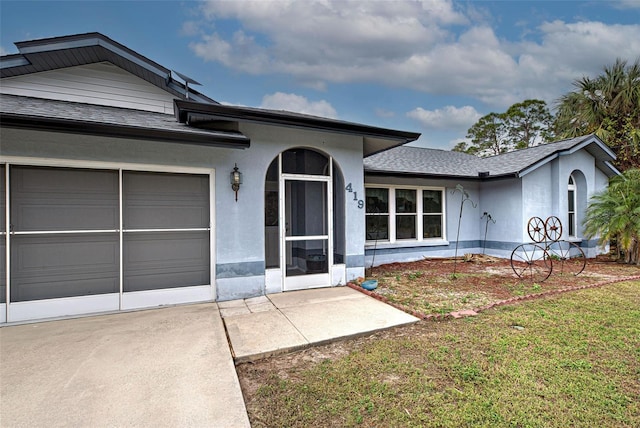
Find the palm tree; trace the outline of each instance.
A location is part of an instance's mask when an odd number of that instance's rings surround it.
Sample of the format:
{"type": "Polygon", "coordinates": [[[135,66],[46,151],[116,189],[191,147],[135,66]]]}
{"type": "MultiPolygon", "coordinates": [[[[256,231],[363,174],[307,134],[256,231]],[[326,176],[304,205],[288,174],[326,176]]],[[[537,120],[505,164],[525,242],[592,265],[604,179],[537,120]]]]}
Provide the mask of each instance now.
{"type": "Polygon", "coordinates": [[[629,169],[620,176],[614,178],[607,189],[591,198],[586,214],[584,223],[586,237],[591,238],[598,235],[600,246],[615,238],[619,251],[624,252],[624,258],[626,263],[640,264],[640,169],[629,169]]]}
{"type": "Polygon", "coordinates": [[[619,59],[611,66],[604,67],[604,73],[595,78],[583,77],[573,82],[575,90],[560,97],[556,102],[557,112],[554,126],[557,134],[561,137],[568,138],[594,133],[616,151],[618,156],[617,166],[623,169],[640,167],[640,57],[629,66],[626,61],[619,59]]]}

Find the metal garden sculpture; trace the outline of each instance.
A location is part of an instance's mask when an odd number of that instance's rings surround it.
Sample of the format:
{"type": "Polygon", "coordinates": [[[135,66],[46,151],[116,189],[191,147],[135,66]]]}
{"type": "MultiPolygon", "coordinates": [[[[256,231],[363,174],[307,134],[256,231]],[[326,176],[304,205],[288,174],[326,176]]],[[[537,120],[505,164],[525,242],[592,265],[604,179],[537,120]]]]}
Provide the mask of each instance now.
{"type": "Polygon", "coordinates": [[[543,282],[551,275],[554,265],[559,266],[559,274],[579,275],[586,267],[586,258],[582,249],[576,243],[560,239],[562,235],[562,225],[560,219],[555,216],[550,216],[544,221],[539,217],[533,217],[529,219],[527,227],[528,236],[535,242],[521,244],[514,249],[511,255],[511,267],[519,278],[527,278],[535,282],[543,282]]]}

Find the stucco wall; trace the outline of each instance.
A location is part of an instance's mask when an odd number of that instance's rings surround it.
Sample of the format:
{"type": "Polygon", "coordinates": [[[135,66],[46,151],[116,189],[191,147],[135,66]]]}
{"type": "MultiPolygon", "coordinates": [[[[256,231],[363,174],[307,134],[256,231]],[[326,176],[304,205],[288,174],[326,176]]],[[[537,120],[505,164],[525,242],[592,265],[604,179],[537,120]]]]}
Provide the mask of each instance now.
{"type": "MultiPolygon", "coordinates": [[[[251,124],[242,125],[241,132],[251,138],[251,147],[243,150],[120,139],[2,128],[0,136],[2,143],[2,156],[61,159],[206,168],[215,170],[215,255],[217,300],[224,300],[261,295],[265,292],[264,205],[265,176],[268,166],[280,152],[293,147],[311,147],[333,156],[344,176],[344,183],[352,183],[352,188],[364,197],[362,162],[362,137],[251,124]],[[237,203],[229,182],[229,175],[236,162],[244,176],[237,203]]],[[[349,234],[346,245],[347,280],[364,274],[364,211],[348,198],[345,202],[346,228],[349,234]]]]}
{"type": "Polygon", "coordinates": [[[486,219],[479,218],[480,235],[479,239],[483,241],[486,227],[486,254],[502,257],[510,257],[511,253],[515,247],[523,242],[523,226],[522,222],[523,212],[523,200],[521,179],[516,178],[482,182],[480,186],[480,217],[486,211],[496,223],[489,221],[488,226],[486,219]]]}
{"type": "Polygon", "coordinates": [[[524,222],[532,216],[537,216],[545,220],[550,216],[556,216],[561,220],[563,227],[562,239],[575,241],[580,244],[588,257],[593,257],[605,250],[596,246],[597,237],[588,241],[584,235],[583,224],[585,213],[589,200],[595,193],[604,189],[608,183],[606,175],[596,168],[595,159],[586,150],[581,150],[574,153],[560,157],[522,177],[524,222]],[[577,235],[574,239],[568,236],[568,182],[570,174],[573,174],[577,188],[577,203],[576,207],[577,225],[577,235]]]}

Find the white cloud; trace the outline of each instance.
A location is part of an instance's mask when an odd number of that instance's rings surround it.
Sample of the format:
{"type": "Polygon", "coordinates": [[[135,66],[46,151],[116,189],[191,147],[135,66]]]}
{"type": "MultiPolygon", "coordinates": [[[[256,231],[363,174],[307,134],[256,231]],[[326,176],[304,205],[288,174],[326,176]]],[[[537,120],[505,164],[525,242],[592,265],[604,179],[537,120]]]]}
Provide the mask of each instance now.
{"type": "Polygon", "coordinates": [[[260,107],[265,109],[282,110],[323,117],[336,119],[338,116],[336,110],[326,100],[314,101],[310,101],[305,97],[296,94],[278,92],[264,96],[260,107]]]}
{"type": "MultiPolygon", "coordinates": [[[[561,21],[546,22],[528,31],[522,40],[508,40],[497,36],[484,9],[479,11],[476,4],[463,5],[446,0],[422,1],[290,1],[213,1],[203,3],[201,14],[207,21],[200,30],[201,35],[190,47],[204,61],[215,61],[233,69],[252,74],[283,74],[291,77],[304,86],[324,90],[328,83],[360,82],[407,88],[433,94],[461,95],[476,99],[494,108],[503,108],[528,98],[538,98],[550,102],[571,88],[571,82],[585,74],[597,75],[604,65],[611,64],[618,57],[634,60],[640,51],[640,25],[612,25],[591,21],[569,23],[561,21]],[[213,25],[216,31],[206,30],[206,25],[213,25]]],[[[189,24],[187,30],[195,34],[196,30],[189,24]]]]}
{"type": "Polygon", "coordinates": [[[464,132],[476,122],[482,116],[473,106],[465,106],[458,108],[454,106],[447,106],[441,109],[427,110],[419,107],[407,113],[407,116],[420,122],[424,128],[429,129],[458,130],[464,132]]]}

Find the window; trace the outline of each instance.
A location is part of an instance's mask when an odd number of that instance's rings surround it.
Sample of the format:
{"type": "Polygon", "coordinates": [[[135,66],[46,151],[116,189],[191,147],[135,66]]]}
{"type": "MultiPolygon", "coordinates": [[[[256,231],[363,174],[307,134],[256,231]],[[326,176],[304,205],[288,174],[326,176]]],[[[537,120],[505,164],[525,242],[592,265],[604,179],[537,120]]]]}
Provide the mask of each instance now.
{"type": "Polygon", "coordinates": [[[396,207],[396,239],[416,239],[416,190],[401,189],[397,189],[395,193],[396,207]]]}
{"type": "Polygon", "coordinates": [[[577,237],[576,233],[577,229],[576,224],[577,224],[576,213],[576,187],[574,177],[570,175],[568,183],[568,233],[569,237],[577,237]]]}
{"type": "Polygon", "coordinates": [[[366,188],[366,240],[389,240],[389,189],[381,188],[366,188]]]}
{"type": "Polygon", "coordinates": [[[394,242],[399,241],[417,241],[444,240],[444,188],[371,187],[366,187],[366,240],[394,242]]]}

